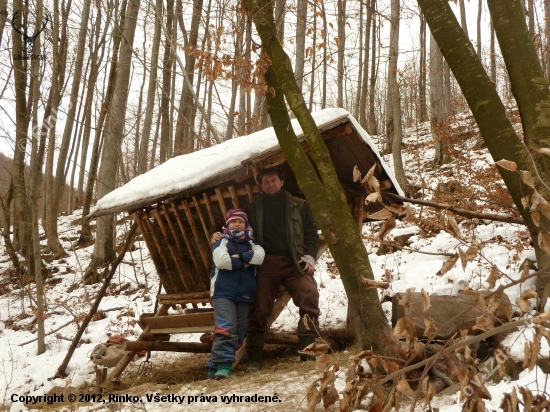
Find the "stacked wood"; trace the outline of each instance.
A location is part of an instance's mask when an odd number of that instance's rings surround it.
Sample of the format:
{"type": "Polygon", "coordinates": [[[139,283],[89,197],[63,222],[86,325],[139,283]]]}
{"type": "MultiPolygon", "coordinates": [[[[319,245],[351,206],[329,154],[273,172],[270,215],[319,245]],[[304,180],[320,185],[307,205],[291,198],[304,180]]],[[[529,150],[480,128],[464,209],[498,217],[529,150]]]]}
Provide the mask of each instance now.
{"type": "MultiPolygon", "coordinates": [[[[430,302],[431,306],[426,313],[433,318],[436,328],[440,329],[436,337],[438,339],[445,340],[450,339],[456,332],[460,337],[460,330],[468,329],[470,334],[479,334],[483,332],[482,330],[473,330],[472,328],[476,323],[476,318],[483,314],[481,310],[476,306],[476,298],[468,295],[448,296],[445,295],[441,296],[430,296],[430,302]],[[455,319],[454,318],[466,309],[470,309],[466,313],[455,319]]],[[[425,327],[421,293],[413,292],[410,299],[411,307],[413,312],[412,317],[416,332],[419,338],[424,336],[425,327]]],[[[399,319],[405,316],[405,308],[398,302],[403,298],[403,294],[397,292],[392,299],[392,324],[394,327],[399,319]]],[[[501,309],[498,309],[495,314],[496,319],[494,323],[498,325],[498,319],[502,322],[508,322],[506,315],[501,309]]],[[[508,297],[504,294],[501,299],[505,303],[510,304],[508,297]]]]}

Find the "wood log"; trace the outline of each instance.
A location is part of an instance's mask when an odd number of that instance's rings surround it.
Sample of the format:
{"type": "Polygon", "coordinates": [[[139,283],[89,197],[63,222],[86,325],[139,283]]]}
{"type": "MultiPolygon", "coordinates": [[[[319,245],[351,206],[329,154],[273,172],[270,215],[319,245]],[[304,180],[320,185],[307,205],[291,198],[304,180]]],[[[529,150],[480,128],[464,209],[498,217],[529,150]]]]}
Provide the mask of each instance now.
{"type": "Polygon", "coordinates": [[[153,334],[149,332],[145,332],[140,335],[141,340],[146,341],[169,341],[170,339],[170,335],[168,334],[153,334]]]}
{"type": "Polygon", "coordinates": [[[194,313],[187,313],[176,315],[172,315],[143,318],[144,323],[152,329],[181,328],[187,327],[208,326],[214,326],[214,313],[212,309],[210,311],[194,313]]]}
{"type": "Polygon", "coordinates": [[[161,351],[180,352],[203,353],[210,353],[212,345],[207,343],[185,342],[169,342],[147,341],[127,341],[123,343],[123,350],[134,351],[132,352],[141,351],[161,351]]]}
{"type": "MultiPolygon", "coordinates": [[[[342,329],[338,330],[322,330],[320,331],[322,339],[317,339],[318,343],[322,343],[323,339],[346,342],[347,343],[351,343],[355,338],[353,331],[349,329],[342,329]]],[[[265,335],[265,343],[268,344],[293,345],[298,345],[299,341],[298,336],[294,334],[271,332],[267,332],[265,335]]],[[[201,334],[200,341],[204,343],[212,343],[215,337],[213,333],[201,334]]]]}
{"type": "MultiPolygon", "coordinates": [[[[455,332],[459,333],[461,329],[470,329],[469,333],[474,335],[482,333],[482,330],[471,330],[476,322],[476,318],[482,315],[481,310],[476,307],[476,298],[467,295],[449,296],[444,295],[442,296],[430,296],[431,307],[427,312],[433,319],[436,327],[442,329],[438,331],[436,338],[446,340],[452,337],[455,332]],[[458,314],[468,308],[472,309],[459,318],[442,327],[445,324],[458,314]]],[[[421,297],[421,293],[413,292],[410,300],[413,313],[412,317],[418,338],[421,338],[424,334],[425,329],[423,309],[421,297]]],[[[392,325],[395,326],[398,320],[405,316],[405,307],[399,304],[404,294],[398,293],[392,299],[392,325]]],[[[498,309],[495,314],[496,318],[504,322],[509,322],[503,310],[498,309]]],[[[508,297],[504,294],[501,300],[505,303],[510,304],[508,297]]],[[[495,326],[499,326],[499,322],[495,320],[495,326]]]]}

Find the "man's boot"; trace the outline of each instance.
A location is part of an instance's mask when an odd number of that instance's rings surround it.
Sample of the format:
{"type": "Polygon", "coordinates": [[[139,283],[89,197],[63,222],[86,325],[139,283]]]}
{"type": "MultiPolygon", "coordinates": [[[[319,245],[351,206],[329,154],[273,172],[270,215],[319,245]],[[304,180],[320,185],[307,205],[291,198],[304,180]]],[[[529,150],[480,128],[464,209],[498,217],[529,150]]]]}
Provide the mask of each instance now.
{"type": "Polygon", "coordinates": [[[245,346],[246,356],[247,372],[251,372],[253,371],[260,370],[262,366],[262,355],[265,339],[265,334],[247,334],[246,341],[246,348],[245,346]]]}
{"type": "MultiPolygon", "coordinates": [[[[312,319],[308,317],[307,320],[307,326],[303,323],[304,319],[301,317],[298,326],[299,350],[302,350],[312,343],[314,343],[317,336],[317,331],[319,327],[318,320],[319,319],[315,319],[312,323],[312,319]]],[[[300,361],[315,361],[316,359],[315,355],[300,354],[300,361]]]]}

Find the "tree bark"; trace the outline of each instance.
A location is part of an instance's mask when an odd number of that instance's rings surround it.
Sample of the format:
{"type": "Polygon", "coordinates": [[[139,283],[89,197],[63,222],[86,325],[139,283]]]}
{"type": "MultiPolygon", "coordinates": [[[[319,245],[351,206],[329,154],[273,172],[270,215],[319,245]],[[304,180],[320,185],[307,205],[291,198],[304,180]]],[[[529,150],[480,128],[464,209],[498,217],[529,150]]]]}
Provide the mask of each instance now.
{"type": "Polygon", "coordinates": [[[443,59],[440,50],[432,34],[430,37],[430,108],[431,116],[430,120],[432,137],[434,141],[435,151],[434,160],[434,164],[441,164],[443,160],[444,154],[440,130],[445,120],[444,116],[445,110],[443,75],[443,59]]]}
{"type": "Polygon", "coordinates": [[[360,89],[359,114],[359,123],[368,131],[367,112],[367,97],[369,94],[369,72],[370,68],[369,64],[370,52],[370,42],[371,38],[370,35],[373,17],[374,7],[374,0],[367,0],[367,11],[365,33],[364,43],[365,55],[365,60],[363,63],[363,72],[361,80],[362,85],[360,89]]]}
{"type": "Polygon", "coordinates": [[[297,19],[296,26],[296,51],[295,74],[298,86],[302,91],[303,87],[303,83],[305,60],[306,29],[307,11],[308,4],[307,0],[297,0],[296,19],[297,19]]]}
{"type": "Polygon", "coordinates": [[[159,150],[160,164],[164,163],[168,158],[168,148],[170,144],[169,140],[170,119],[169,112],[170,102],[172,58],[171,53],[173,38],[172,30],[174,11],[174,0],[167,0],[166,16],[163,17],[166,21],[166,26],[164,50],[162,77],[162,89],[160,107],[161,124],[160,128],[161,130],[159,150]]]}
{"type": "Polygon", "coordinates": [[[425,122],[427,119],[427,115],[426,82],[427,84],[426,67],[427,59],[426,22],[424,16],[420,13],[420,48],[419,71],[418,91],[419,99],[418,122],[425,122]]]}
{"type": "Polygon", "coordinates": [[[337,106],[344,109],[344,81],[345,37],[346,9],[346,0],[339,0],[337,3],[337,16],[338,38],[337,46],[338,54],[338,68],[337,85],[338,95],[337,106]]]}
{"type": "Polygon", "coordinates": [[[356,224],[351,215],[328,150],[296,84],[291,62],[277,38],[272,9],[268,0],[246,0],[245,5],[253,15],[253,19],[264,49],[271,59],[272,63],[267,72],[267,82],[276,92],[275,97],[268,93],[267,98],[270,116],[281,147],[296,176],[300,187],[309,203],[316,221],[328,242],[346,290],[359,343],[362,348],[372,348],[380,352],[387,352],[393,342],[391,332],[379,301],[377,291],[372,289],[368,290],[361,280],[364,276],[373,278],[370,263],[356,224]],[[301,148],[291,126],[285,103],[284,96],[304,131],[304,136],[310,147],[315,165],[320,175],[320,179],[305,153],[301,148]]]}
{"type": "Polygon", "coordinates": [[[459,0],[459,5],[461,21],[461,26],[464,32],[469,39],[469,37],[468,31],[466,18],[465,5],[464,0],[459,0]]]}
{"type": "MultiPolygon", "coordinates": [[[[129,0],[128,7],[124,21],[124,28],[120,50],[120,56],[117,66],[117,73],[113,99],[111,103],[106,126],[100,169],[98,175],[98,198],[100,199],[116,187],[116,179],[121,145],[124,134],[124,124],[130,78],[131,63],[135,30],[141,0],[129,0]]],[[[86,271],[86,275],[88,278],[94,274],[97,267],[107,262],[113,261],[115,257],[114,244],[114,215],[108,215],[97,218],[96,237],[92,259],[86,271]]]]}
{"type": "Polygon", "coordinates": [[[477,27],[476,25],[477,31],[477,45],[476,43],[478,57],[481,61],[482,57],[481,46],[481,28],[482,10],[482,6],[483,0],[478,0],[478,6],[477,23],[477,27]]]}
{"type": "Polygon", "coordinates": [[[367,128],[369,134],[374,135],[378,134],[378,129],[375,111],[375,90],[377,74],[376,44],[376,38],[377,40],[376,32],[377,28],[375,10],[376,0],[372,0],[373,13],[372,30],[372,41],[371,72],[370,78],[369,97],[369,107],[368,130],[367,128]]]}
{"type": "Polygon", "coordinates": [[[544,0],[545,24],[545,44],[544,51],[545,49],[544,59],[546,79],[550,82],[550,0],[544,0]]]}

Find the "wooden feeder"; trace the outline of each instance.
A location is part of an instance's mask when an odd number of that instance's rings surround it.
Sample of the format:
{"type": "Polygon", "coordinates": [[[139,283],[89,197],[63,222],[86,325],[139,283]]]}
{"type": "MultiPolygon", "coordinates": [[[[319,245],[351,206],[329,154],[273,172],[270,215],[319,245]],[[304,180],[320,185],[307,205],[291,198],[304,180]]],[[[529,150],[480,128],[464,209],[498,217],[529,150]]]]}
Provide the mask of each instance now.
{"type": "MultiPolygon", "coordinates": [[[[207,344],[183,344],[165,341],[174,333],[209,332],[215,329],[212,309],[202,307],[210,302],[210,274],[212,262],[210,240],[212,233],[221,230],[227,209],[247,207],[259,191],[255,178],[258,172],[265,168],[281,166],[284,173],[284,189],[298,197],[304,197],[278,143],[274,131],[270,128],[251,135],[230,140],[216,146],[174,158],[110,193],[100,200],[89,216],[96,217],[117,212],[128,212],[137,222],[161,281],[165,293],[158,295],[160,306],[156,313],[142,315],[144,331],[137,341],[127,344],[130,351],[109,375],[106,382],[117,380],[137,350],[166,350],[200,352],[209,352],[207,344]],[[169,308],[180,304],[184,309],[182,314],[167,315],[169,308]]],[[[376,164],[374,175],[388,192],[404,195],[381,158],[376,148],[366,133],[346,110],[340,109],[327,109],[313,114],[329,151],[351,211],[360,228],[368,215],[382,208],[381,204],[365,204],[365,198],[368,194],[364,186],[353,180],[353,170],[356,165],[363,176],[376,164]]],[[[280,294],[269,322],[274,321],[290,299],[280,294]]],[[[297,130],[299,141],[311,159],[309,146],[297,130]]],[[[388,205],[392,203],[382,192],[383,202],[388,205]]],[[[294,122],[295,131],[300,127],[294,122]]]]}

